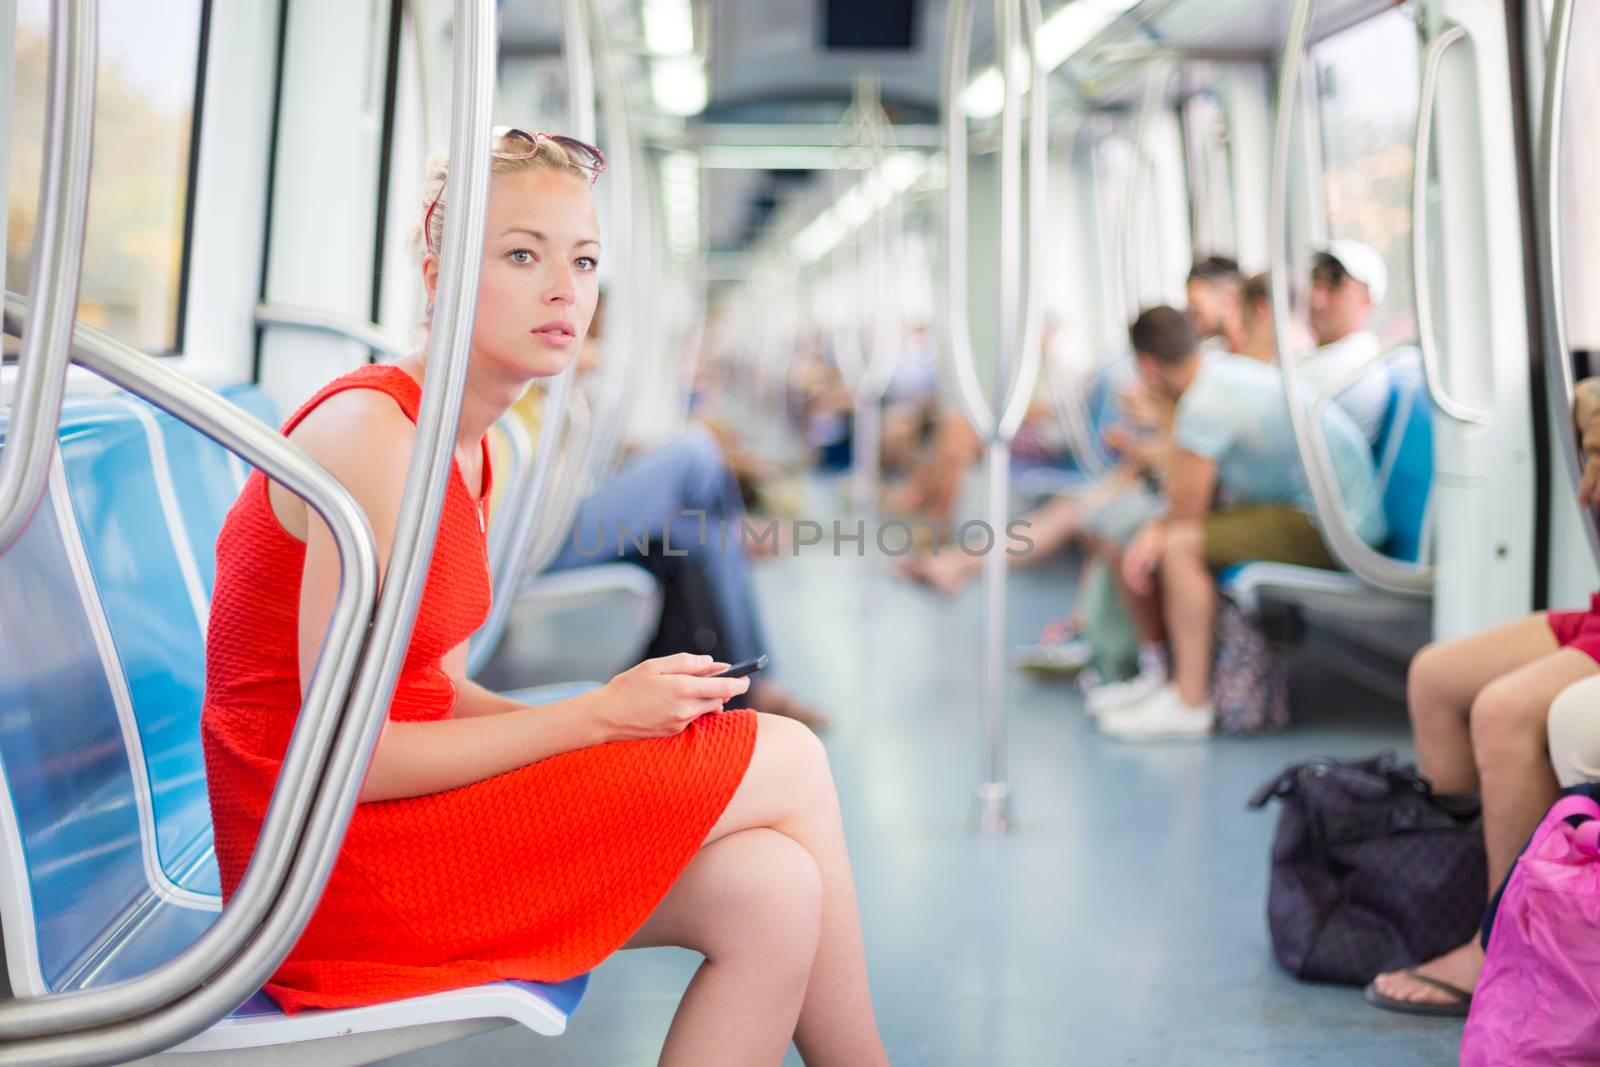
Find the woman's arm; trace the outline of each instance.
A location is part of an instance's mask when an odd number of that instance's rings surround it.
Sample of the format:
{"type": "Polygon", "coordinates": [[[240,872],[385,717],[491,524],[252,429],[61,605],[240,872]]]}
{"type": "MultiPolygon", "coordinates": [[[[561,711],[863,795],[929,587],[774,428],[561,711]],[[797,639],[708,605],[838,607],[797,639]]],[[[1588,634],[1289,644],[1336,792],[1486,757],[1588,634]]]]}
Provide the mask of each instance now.
{"type": "Polygon", "coordinates": [[[421,722],[386,722],[360,796],[362,802],[404,798],[445,791],[513,771],[529,764],[609,741],[594,705],[599,690],[537,708],[508,701],[507,713],[421,722]]]}
{"type": "MultiPolygon", "coordinates": [[[[467,785],[567,752],[612,741],[668,737],[681,732],[695,717],[714,711],[748,687],[748,679],[707,678],[727,667],[706,657],[685,655],[646,661],[591,693],[537,707],[515,704],[455,675],[459,695],[465,693],[464,716],[429,722],[387,722],[379,739],[360,798],[363,802],[424,795],[467,785]]],[[[386,573],[415,429],[391,399],[370,390],[353,390],[333,396],[310,414],[290,436],[341,481],[365,511],[375,536],[380,582],[386,573]]],[[[301,589],[298,651],[302,688],[309,678],[331,615],[339,578],[338,556],[329,529],[314,513],[302,507],[301,514],[279,518],[291,532],[302,524],[307,546],[301,589]]],[[[464,648],[450,656],[464,668],[464,648]]]]}

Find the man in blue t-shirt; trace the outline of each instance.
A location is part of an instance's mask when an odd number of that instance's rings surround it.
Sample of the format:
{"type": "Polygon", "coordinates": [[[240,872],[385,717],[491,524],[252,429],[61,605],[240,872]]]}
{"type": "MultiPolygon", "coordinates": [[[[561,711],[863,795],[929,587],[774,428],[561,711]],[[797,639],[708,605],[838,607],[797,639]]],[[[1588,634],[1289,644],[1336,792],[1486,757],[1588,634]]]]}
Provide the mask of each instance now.
{"type": "MultiPolygon", "coordinates": [[[[1144,526],[1123,555],[1122,570],[1135,618],[1163,620],[1172,657],[1172,682],[1123,707],[1102,709],[1100,724],[1104,733],[1127,740],[1202,737],[1210,734],[1215,713],[1209,697],[1213,626],[1217,595],[1214,569],[1245,561],[1269,561],[1333,569],[1337,566],[1317,526],[1278,368],[1231,353],[1202,353],[1187,318],[1169,306],[1145,310],[1129,330],[1142,378],[1149,386],[1176,401],[1174,452],[1165,473],[1165,512],[1144,526]]],[[[1338,486],[1354,530],[1373,546],[1386,537],[1385,520],[1367,443],[1348,415],[1336,405],[1328,405],[1322,424],[1338,486]]]]}

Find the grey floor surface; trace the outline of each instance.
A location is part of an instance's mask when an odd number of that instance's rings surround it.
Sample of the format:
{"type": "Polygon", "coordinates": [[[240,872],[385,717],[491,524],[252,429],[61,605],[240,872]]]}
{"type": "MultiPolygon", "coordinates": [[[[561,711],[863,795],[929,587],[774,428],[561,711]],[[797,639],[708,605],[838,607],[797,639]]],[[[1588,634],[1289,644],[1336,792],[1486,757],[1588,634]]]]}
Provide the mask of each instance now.
{"type": "MultiPolygon", "coordinates": [[[[1442,1065],[1455,1062],[1460,1024],[1400,1017],[1367,1007],[1356,990],[1298,984],[1277,970],[1263,923],[1267,849],[1276,814],[1245,811],[1246,795],[1284,763],[1308,752],[1353,755],[1409,745],[1403,708],[1302,658],[1296,662],[1293,729],[1273,738],[1145,747],[1121,746],[1094,733],[1071,686],[1014,678],[1010,696],[1010,768],[1015,791],[1015,831],[999,841],[969,833],[970,798],[978,777],[981,593],[976,587],[945,601],[888,576],[884,560],[811,554],[764,563],[757,574],[783,682],[836,716],[827,739],[856,869],[877,1015],[893,1062],[898,1065],[1301,1064],[1442,1065]]],[[[387,1062],[414,1067],[451,1064],[651,1065],[698,958],[684,950],[621,952],[599,968],[567,1035],[545,1040],[510,1028],[387,1062]]],[[[1010,585],[1009,634],[1020,641],[1070,604],[1075,568],[1063,562],[1017,575],[1010,585]]]]}

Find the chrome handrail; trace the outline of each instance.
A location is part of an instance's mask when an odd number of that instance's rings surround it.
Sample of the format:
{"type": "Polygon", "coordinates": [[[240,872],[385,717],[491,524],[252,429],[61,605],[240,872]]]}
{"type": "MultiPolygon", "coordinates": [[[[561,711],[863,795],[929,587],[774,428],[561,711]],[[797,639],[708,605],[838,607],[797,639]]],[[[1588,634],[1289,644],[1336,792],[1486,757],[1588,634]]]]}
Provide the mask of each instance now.
{"type": "Polygon", "coordinates": [[[1130,165],[1127,190],[1122,205],[1117,252],[1117,279],[1122,289],[1124,312],[1129,323],[1142,311],[1136,235],[1139,220],[1138,203],[1144,177],[1152,168],[1144,146],[1154,117],[1164,105],[1167,89],[1173,70],[1169,59],[1159,58],[1147,68],[1131,140],[1130,165]]]}
{"type": "MultiPolygon", "coordinates": [[[[1565,91],[1575,9],[1574,0],[1555,0],[1547,40],[1537,196],[1538,226],[1544,335],[1547,354],[1544,361],[1550,421],[1573,489],[1581,482],[1584,463],[1578,439],[1571,429],[1575,397],[1574,364],[1568,336],[1565,306],[1563,249],[1561,232],[1562,158],[1565,112],[1565,91]]],[[[1595,561],[1600,562],[1600,534],[1593,511],[1582,510],[1584,530],[1595,561]]]]}
{"type": "MultiPolygon", "coordinates": [[[[350,696],[321,779],[309,781],[311,813],[303,835],[270,853],[259,843],[245,878],[263,861],[278,867],[286,851],[291,865],[284,885],[237,954],[221,959],[215,972],[190,983],[187,993],[144,1016],[96,1028],[0,1046],[0,1063],[65,1064],[111,1063],[159,1051],[206,1029],[253,994],[279,966],[308,923],[334,865],[379,736],[405,655],[429,568],[446,486],[453,466],[455,438],[465,384],[485,226],[496,46],[495,15],[491,0],[456,0],[449,212],[445,224],[436,309],[414,445],[388,568],[350,696]]],[[[133,998],[135,991],[150,985],[159,970],[127,983],[71,996],[85,998],[133,998]]],[[[281,778],[266,816],[270,822],[286,803],[296,815],[304,798],[284,799],[281,778]]],[[[231,905],[199,944],[214,945],[214,930],[230,923],[231,905]]],[[[196,945],[178,958],[193,958],[196,945]]]]}
{"type": "Polygon", "coordinates": [[[0,455],[0,554],[14,543],[31,519],[45,491],[65,387],[70,345],[78,301],[88,203],[95,98],[97,5],[95,0],[58,0],[52,5],[46,97],[45,138],[29,291],[39,308],[33,327],[22,334],[15,391],[12,399],[10,433],[0,455]]]}
{"type": "MultiPolygon", "coordinates": [[[[510,556],[512,521],[499,521],[499,515],[513,516],[528,506],[535,455],[534,444],[520,415],[509,411],[496,424],[505,441],[509,459],[505,472],[495,471],[495,481],[506,486],[491,510],[486,553],[492,584],[491,604],[514,596],[521,568],[510,556]]],[[[467,671],[469,676],[476,674],[493,652],[494,644],[475,635],[469,645],[467,671]]]]}
{"type": "Polygon", "coordinates": [[[1288,235],[1288,179],[1291,138],[1315,0],[1296,0],[1290,19],[1282,57],[1277,92],[1269,203],[1269,242],[1271,303],[1286,403],[1320,531],[1334,560],[1368,584],[1396,595],[1422,597],[1431,594],[1433,571],[1428,565],[1398,561],[1368,546],[1352,528],[1332,471],[1320,421],[1315,423],[1308,405],[1301,404],[1296,381],[1289,288],[1288,235]]]}
{"type": "MultiPolygon", "coordinates": [[[[968,262],[967,180],[968,174],[966,121],[960,103],[960,94],[967,79],[972,32],[972,0],[951,0],[947,12],[942,92],[942,121],[946,162],[946,249],[945,280],[947,341],[961,405],[977,434],[987,438],[997,423],[996,417],[978,384],[967,309],[968,289],[966,273],[968,262]]],[[[1001,68],[1009,83],[1010,74],[1003,62],[1001,68]]]]}
{"type": "Polygon", "coordinates": [[[255,308],[255,324],[260,327],[280,327],[304,330],[329,335],[361,344],[377,356],[392,360],[409,355],[414,349],[386,333],[376,324],[322,309],[301,306],[261,303],[255,308]]]}
{"type": "MultiPolygon", "coordinates": [[[[568,506],[558,517],[560,521],[541,523],[523,560],[521,571],[523,583],[541,574],[562,550],[563,542],[572,531],[579,507],[592,488],[589,478],[590,462],[596,430],[593,415],[582,392],[578,392],[568,400],[566,437],[552,455],[553,465],[548,473],[553,498],[568,506]]],[[[507,610],[513,605],[508,601],[507,610]]]]}
{"type": "MultiPolygon", "coordinates": [[[[311,794],[323,772],[373,611],[377,585],[376,549],[365,514],[343,486],[299,448],[270,427],[166,365],[84,324],[75,326],[72,361],[166,411],[228,449],[307,502],[329,526],[340,561],[340,584],[321,652],[307,684],[303,703],[251,865],[218,921],[177,957],[135,980],[78,992],[0,1001],[0,1064],[45,1062],[37,1036],[81,1029],[137,1016],[175,999],[204,982],[241,948],[269,910],[288,872],[292,848],[309,816],[311,794]]],[[[26,299],[6,292],[3,305],[8,323],[20,323],[29,313],[26,299]]]]}
{"type": "Polygon", "coordinates": [[[972,0],[952,0],[947,17],[942,109],[947,161],[947,309],[951,351],[963,407],[979,435],[986,439],[987,515],[994,542],[985,558],[985,695],[982,714],[981,759],[984,777],[975,795],[975,824],[980,835],[995,836],[1009,832],[1011,790],[1006,778],[1005,725],[1006,662],[1005,655],[1006,552],[999,540],[1006,528],[1010,442],[1026,413],[1036,384],[1040,363],[1042,240],[1029,240],[1027,258],[1022,259],[1022,129],[1019,111],[1024,90],[1018,83],[1019,53],[1025,53],[1030,78],[1028,168],[1026,179],[1030,231],[1036,235],[1047,232],[1044,195],[1048,145],[1046,130],[1046,83],[1036,44],[1042,18],[1038,0],[995,0],[998,60],[1005,91],[1000,117],[999,306],[993,406],[985,399],[978,384],[967,312],[967,133],[958,95],[965,82],[971,34],[972,0]],[[1019,294],[1019,270],[1025,272],[1019,294]]]}
{"type": "Polygon", "coordinates": [[[1426,385],[1435,407],[1449,417],[1464,424],[1483,424],[1489,420],[1491,412],[1453,399],[1444,385],[1433,313],[1432,282],[1428,259],[1429,239],[1428,228],[1427,179],[1431,158],[1433,115],[1444,56],[1453,45],[1468,37],[1465,27],[1453,25],[1430,42],[1425,52],[1414,140],[1412,199],[1412,262],[1414,297],[1417,319],[1418,344],[1426,385]]]}
{"type": "Polygon", "coordinates": [[[651,266],[640,253],[635,210],[644,177],[640,144],[605,17],[597,0],[585,0],[584,8],[598,81],[600,110],[608,133],[609,205],[607,256],[621,265],[607,299],[606,336],[594,398],[594,436],[588,466],[591,482],[597,482],[611,472],[621,444],[621,433],[627,414],[626,391],[643,332],[637,320],[645,307],[640,295],[652,283],[651,266]]]}

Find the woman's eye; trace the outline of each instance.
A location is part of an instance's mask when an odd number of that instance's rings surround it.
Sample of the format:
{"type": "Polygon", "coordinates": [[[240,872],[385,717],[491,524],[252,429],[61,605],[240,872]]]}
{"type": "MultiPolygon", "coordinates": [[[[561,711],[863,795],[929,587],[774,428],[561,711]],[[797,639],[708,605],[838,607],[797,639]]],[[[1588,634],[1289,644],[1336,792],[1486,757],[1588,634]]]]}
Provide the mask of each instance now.
{"type": "Polygon", "coordinates": [[[580,270],[587,272],[596,270],[598,266],[598,260],[594,257],[586,256],[582,256],[577,258],[575,262],[580,270]]]}
{"type": "Polygon", "coordinates": [[[508,253],[508,257],[514,262],[520,264],[528,264],[534,262],[534,255],[529,249],[516,249],[508,253]]]}

